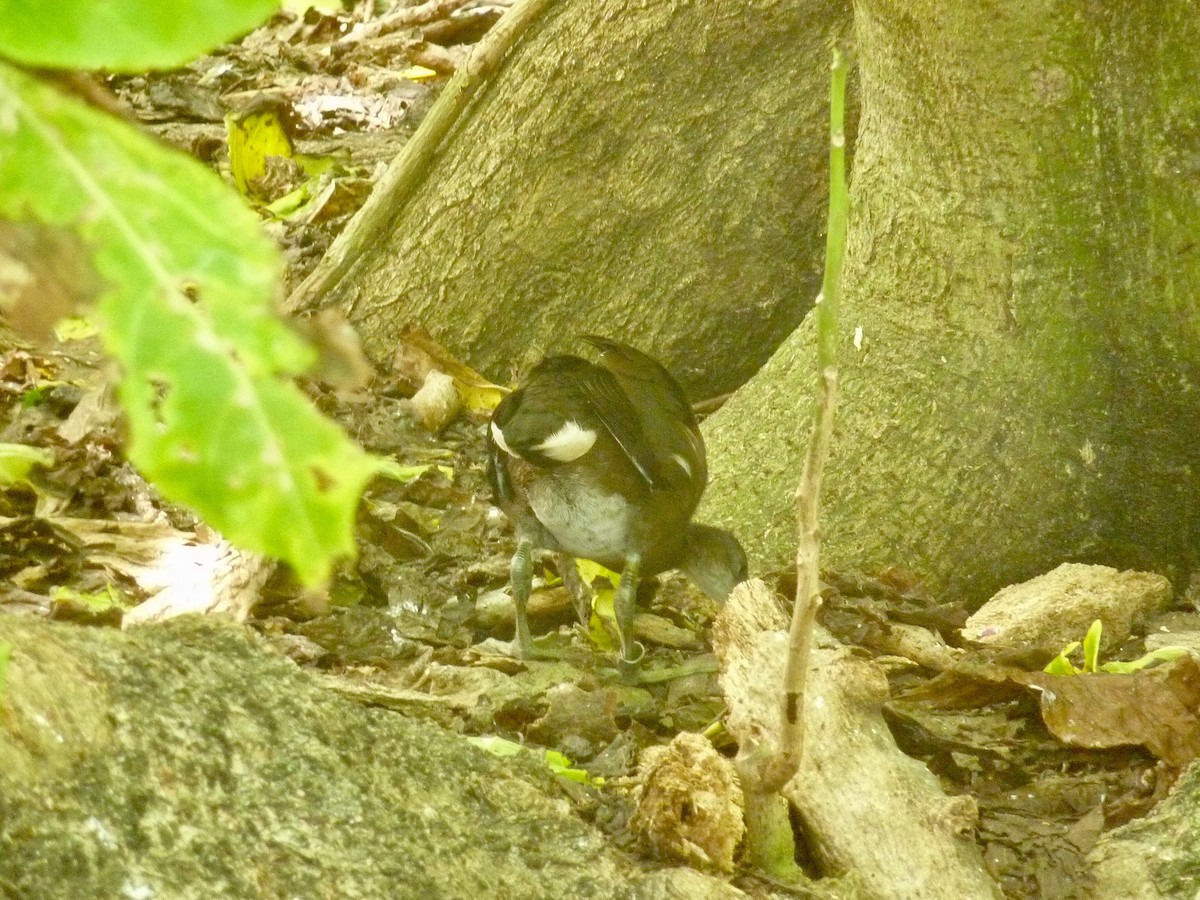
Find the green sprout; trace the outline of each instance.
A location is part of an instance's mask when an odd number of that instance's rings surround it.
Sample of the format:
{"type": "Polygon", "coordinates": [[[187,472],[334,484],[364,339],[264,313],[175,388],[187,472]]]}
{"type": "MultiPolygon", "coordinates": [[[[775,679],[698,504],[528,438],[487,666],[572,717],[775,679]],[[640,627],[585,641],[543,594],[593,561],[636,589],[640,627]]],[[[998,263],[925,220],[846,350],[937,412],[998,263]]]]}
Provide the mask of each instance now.
{"type": "MultiPolygon", "coordinates": [[[[574,767],[570,759],[562,753],[552,750],[544,750],[543,755],[544,762],[554,775],[579,783],[599,787],[603,786],[605,780],[601,777],[591,776],[586,770],[574,767]]],[[[518,743],[495,736],[467,737],[469,743],[497,757],[511,757],[523,752],[537,752],[518,743]]]]}
{"type": "Polygon", "coordinates": [[[1102,634],[1102,622],[1098,618],[1091,625],[1082,642],[1074,641],[1065,646],[1060,652],[1043,670],[1047,674],[1068,676],[1101,672],[1111,674],[1130,674],[1158,662],[1176,659],[1188,652],[1184,647],[1162,647],[1132,661],[1115,661],[1099,664],[1099,650],[1102,634]],[[1082,646],[1083,650],[1083,668],[1076,667],[1068,657],[1082,646]]]}

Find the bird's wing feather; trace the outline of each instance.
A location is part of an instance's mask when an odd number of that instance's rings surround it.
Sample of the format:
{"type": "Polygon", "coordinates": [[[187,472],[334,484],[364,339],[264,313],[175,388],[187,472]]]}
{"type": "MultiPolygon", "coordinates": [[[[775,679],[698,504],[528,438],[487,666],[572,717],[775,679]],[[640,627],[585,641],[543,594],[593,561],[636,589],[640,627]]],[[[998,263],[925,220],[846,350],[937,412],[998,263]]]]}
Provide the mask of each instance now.
{"type": "Polygon", "coordinates": [[[686,483],[698,484],[701,491],[707,479],[704,443],[685,393],[671,373],[653,358],[632,347],[608,338],[590,335],[583,338],[601,352],[601,366],[612,374],[621,390],[629,399],[645,440],[645,451],[651,483],[661,487],[679,487],[686,483]]]}
{"type": "Polygon", "coordinates": [[[577,459],[589,452],[596,439],[596,432],[602,430],[612,438],[647,482],[651,484],[655,461],[636,410],[612,374],[599,366],[574,356],[552,356],[546,358],[531,371],[523,386],[500,403],[493,414],[489,435],[489,446],[547,469],[577,459]]]}

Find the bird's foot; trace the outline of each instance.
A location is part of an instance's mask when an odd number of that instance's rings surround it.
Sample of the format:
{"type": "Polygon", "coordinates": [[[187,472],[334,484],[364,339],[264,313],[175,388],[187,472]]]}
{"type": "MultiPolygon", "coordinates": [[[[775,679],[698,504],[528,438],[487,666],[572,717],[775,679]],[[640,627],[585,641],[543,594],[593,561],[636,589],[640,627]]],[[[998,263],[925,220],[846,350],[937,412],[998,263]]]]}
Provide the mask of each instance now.
{"type": "Polygon", "coordinates": [[[644,646],[639,641],[634,641],[627,647],[623,647],[618,659],[618,676],[623,681],[631,683],[639,681],[641,664],[646,654],[644,646]]]}

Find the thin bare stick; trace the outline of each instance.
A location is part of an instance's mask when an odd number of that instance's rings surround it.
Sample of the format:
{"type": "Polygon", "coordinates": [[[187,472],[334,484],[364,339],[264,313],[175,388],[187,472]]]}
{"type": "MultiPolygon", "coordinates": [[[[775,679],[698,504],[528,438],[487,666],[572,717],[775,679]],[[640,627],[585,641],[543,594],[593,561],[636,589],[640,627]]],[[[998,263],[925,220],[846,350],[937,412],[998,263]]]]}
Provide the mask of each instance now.
{"type": "Polygon", "coordinates": [[[358,24],[346,35],[336,42],[341,45],[361,42],[405,28],[428,24],[447,18],[455,11],[465,5],[470,0],[430,0],[417,6],[401,8],[367,22],[358,24]]]}
{"type": "Polygon", "coordinates": [[[848,65],[844,52],[835,47],[832,64],[830,122],[830,194],[827,227],[827,242],[823,286],[815,308],[818,349],[818,388],[812,433],[796,498],[798,520],[797,593],[789,635],[789,649],[784,678],[783,730],[779,755],[764,774],[764,789],[779,790],[794,776],[804,751],[804,696],[816,614],[821,602],[819,590],[819,497],[824,466],[829,454],[837,397],[838,370],[837,366],[838,312],[849,207],[845,170],[844,99],[848,65]]]}
{"type": "Polygon", "coordinates": [[[390,165],[366,202],[310,275],[294,290],[284,303],[284,311],[293,313],[316,306],[323,295],[346,275],[362,253],[390,229],[393,220],[428,173],[437,152],[478,91],[498,69],[527,26],[545,12],[556,0],[523,0],[505,14],[475,47],[467,63],[459,68],[413,136],[390,165]]]}

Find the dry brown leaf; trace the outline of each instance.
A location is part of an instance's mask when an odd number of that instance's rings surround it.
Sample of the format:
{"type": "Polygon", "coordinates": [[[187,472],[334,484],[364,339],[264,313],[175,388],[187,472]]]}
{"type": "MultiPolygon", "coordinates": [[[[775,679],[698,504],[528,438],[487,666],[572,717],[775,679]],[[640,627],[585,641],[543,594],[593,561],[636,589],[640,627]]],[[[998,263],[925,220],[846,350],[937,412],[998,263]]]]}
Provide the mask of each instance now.
{"type": "Polygon", "coordinates": [[[475,411],[491,411],[509,391],[505,388],[490,382],[477,372],[457,359],[420,326],[411,323],[404,328],[393,357],[392,368],[398,379],[408,384],[413,392],[424,384],[429,373],[435,370],[446,373],[452,377],[466,407],[475,411]]]}
{"type": "Polygon", "coordinates": [[[1102,673],[1062,676],[1028,672],[1023,678],[1025,684],[1039,691],[1041,713],[1046,726],[1057,739],[1071,745],[1092,748],[1142,746],[1171,766],[1182,769],[1200,755],[1200,665],[1188,654],[1170,664],[1121,675],[1102,673]]]}

